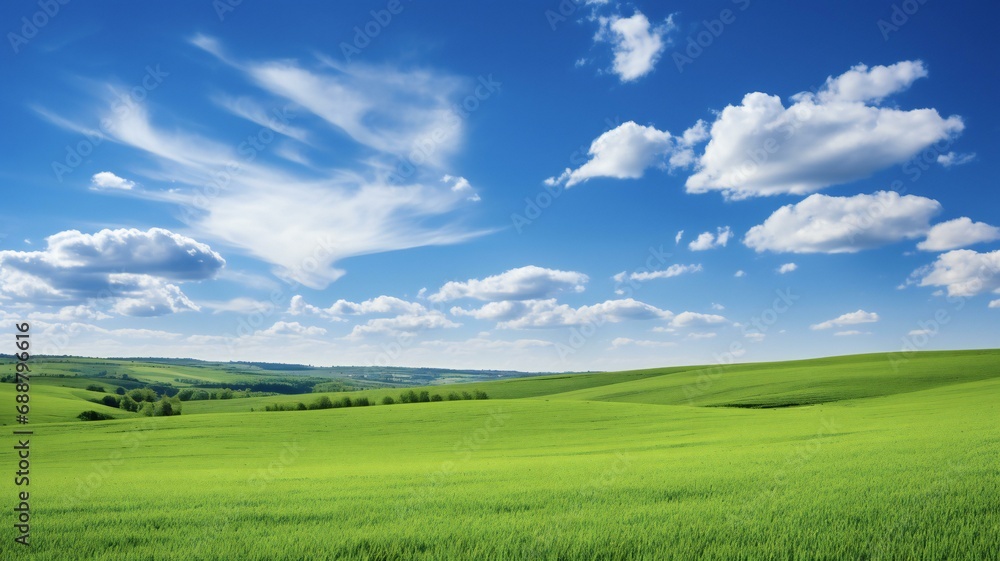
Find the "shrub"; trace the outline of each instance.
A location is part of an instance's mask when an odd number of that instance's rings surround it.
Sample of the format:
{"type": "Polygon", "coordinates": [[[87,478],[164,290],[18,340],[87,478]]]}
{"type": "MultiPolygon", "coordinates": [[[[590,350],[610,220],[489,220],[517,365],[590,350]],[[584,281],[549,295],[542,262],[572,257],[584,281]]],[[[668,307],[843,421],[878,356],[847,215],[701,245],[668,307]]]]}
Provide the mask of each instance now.
{"type": "Polygon", "coordinates": [[[474,398],[478,400],[483,400],[488,399],[488,396],[484,391],[478,390],[476,392],[475,390],[474,398]]]}
{"type": "Polygon", "coordinates": [[[319,409],[326,409],[334,407],[334,404],[328,396],[322,396],[307,407],[312,410],[319,409]]]}
{"type": "Polygon", "coordinates": [[[439,394],[434,394],[431,396],[431,400],[432,402],[443,401],[443,399],[441,395],[439,394]]]}
{"type": "Polygon", "coordinates": [[[352,400],[348,397],[346,396],[342,398],[339,401],[342,407],[350,407],[353,405],[352,400]]]}
{"type": "Polygon", "coordinates": [[[354,406],[368,406],[371,404],[368,398],[366,397],[361,397],[354,400],[354,406]]]}
{"type": "Polygon", "coordinates": [[[126,395],[136,402],[155,402],[158,398],[156,392],[148,388],[137,388],[128,391],[126,395]]]}
{"type": "Polygon", "coordinates": [[[395,400],[390,396],[386,395],[388,396],[384,396],[381,402],[384,405],[391,405],[395,404],[395,400]]]}
{"type": "Polygon", "coordinates": [[[191,401],[202,400],[209,400],[211,396],[208,391],[204,390],[197,390],[193,392],[190,398],[191,401]]]}
{"type": "Polygon", "coordinates": [[[121,395],[122,396],[126,394],[126,389],[120,386],[115,388],[115,392],[117,395],[121,395]]]}
{"type": "Polygon", "coordinates": [[[171,403],[165,397],[158,402],[154,406],[153,416],[170,416],[174,414],[173,407],[171,403]]]}
{"type": "Polygon", "coordinates": [[[409,398],[409,402],[414,403],[418,402],[419,398],[417,394],[414,390],[410,390],[407,394],[409,398]]]}
{"type": "Polygon", "coordinates": [[[421,391],[419,395],[419,401],[422,402],[430,402],[430,395],[428,391],[421,391]]]}
{"type": "Polygon", "coordinates": [[[296,407],[296,410],[306,410],[307,408],[305,404],[301,402],[299,402],[296,407]]]}
{"type": "Polygon", "coordinates": [[[193,389],[185,389],[178,392],[176,396],[180,401],[186,401],[190,400],[195,392],[193,389]]]}
{"type": "Polygon", "coordinates": [[[222,400],[229,399],[233,399],[233,393],[231,389],[227,388],[218,392],[216,398],[222,400]]]}
{"type": "Polygon", "coordinates": [[[133,412],[138,411],[139,406],[137,402],[128,395],[122,396],[119,406],[122,410],[133,412]]]}
{"type": "Polygon", "coordinates": [[[79,414],[77,418],[83,421],[95,421],[115,419],[110,415],[94,411],[85,411],[79,414]]]}
{"type": "Polygon", "coordinates": [[[137,411],[140,415],[147,416],[153,416],[154,406],[152,402],[147,402],[142,402],[137,411]]]}
{"type": "Polygon", "coordinates": [[[106,406],[118,408],[120,405],[121,398],[116,396],[110,395],[106,395],[102,398],[101,403],[106,406]]]}
{"type": "Polygon", "coordinates": [[[104,387],[98,384],[88,384],[85,389],[88,391],[99,392],[104,393],[105,391],[104,387]]]}
{"type": "Polygon", "coordinates": [[[456,392],[450,392],[447,397],[448,400],[461,400],[462,398],[460,394],[456,392]]]}
{"type": "Polygon", "coordinates": [[[469,400],[473,399],[473,395],[466,391],[461,393],[464,400],[469,400]]]}

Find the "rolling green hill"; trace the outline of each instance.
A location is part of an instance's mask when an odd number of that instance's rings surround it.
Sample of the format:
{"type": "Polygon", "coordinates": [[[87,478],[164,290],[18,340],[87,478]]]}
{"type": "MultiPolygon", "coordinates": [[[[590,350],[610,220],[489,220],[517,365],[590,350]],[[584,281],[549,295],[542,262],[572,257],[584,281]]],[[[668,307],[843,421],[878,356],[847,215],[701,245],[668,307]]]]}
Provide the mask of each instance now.
{"type": "MultiPolygon", "coordinates": [[[[29,558],[7,538],[0,543],[0,558],[9,559],[591,559],[989,559],[1000,549],[1000,431],[1000,350],[916,354],[894,364],[892,355],[864,355],[807,361],[544,377],[463,385],[488,392],[491,399],[285,412],[248,411],[267,400],[312,399],[316,394],[186,403],[181,417],[139,417],[99,422],[69,421],[80,407],[90,408],[86,390],[42,384],[32,388],[33,549],[29,558]]],[[[0,384],[0,401],[11,400],[10,384],[0,384]]]]}

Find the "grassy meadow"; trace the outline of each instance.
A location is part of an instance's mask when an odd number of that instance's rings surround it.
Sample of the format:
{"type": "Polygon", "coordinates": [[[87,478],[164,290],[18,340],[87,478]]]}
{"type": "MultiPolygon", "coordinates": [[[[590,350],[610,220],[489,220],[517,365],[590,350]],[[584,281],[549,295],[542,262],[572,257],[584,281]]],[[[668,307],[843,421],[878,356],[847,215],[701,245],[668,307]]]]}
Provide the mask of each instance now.
{"type": "MultiPolygon", "coordinates": [[[[550,376],[439,386],[429,391],[484,390],[490,399],[264,413],[267,404],[364,395],[374,402],[401,389],[370,388],[347,393],[269,396],[185,403],[180,417],[144,417],[107,407],[116,420],[81,423],[75,415],[104,407],[87,401],[86,378],[32,378],[32,549],[14,545],[12,527],[0,545],[0,559],[227,559],[276,560],[311,559],[996,559],[1000,548],[1000,350],[845,356],[807,361],[550,376]]],[[[0,383],[0,401],[13,403],[13,385],[0,383]]],[[[184,377],[168,369],[151,373],[165,381],[184,377]]],[[[3,407],[0,422],[12,425],[11,407],[3,407]]],[[[15,490],[8,477],[5,496],[12,500],[15,490]]]]}

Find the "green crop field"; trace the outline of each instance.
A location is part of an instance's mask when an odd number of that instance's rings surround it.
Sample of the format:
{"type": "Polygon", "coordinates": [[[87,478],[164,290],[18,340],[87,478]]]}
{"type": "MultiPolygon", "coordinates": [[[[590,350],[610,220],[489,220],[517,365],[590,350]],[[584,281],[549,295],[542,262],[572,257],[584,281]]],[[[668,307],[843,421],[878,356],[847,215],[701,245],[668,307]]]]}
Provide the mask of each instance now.
{"type": "MultiPolygon", "coordinates": [[[[281,395],[184,403],[181,416],[144,417],[87,401],[95,363],[64,364],[61,372],[75,378],[34,378],[31,390],[31,552],[13,543],[13,480],[4,485],[7,536],[0,544],[0,559],[227,559],[526,559],[997,559],[1000,551],[1000,350],[850,356],[806,361],[536,377],[429,387],[431,392],[484,390],[490,399],[279,412],[261,411],[268,404],[314,400],[318,395],[380,398],[403,390],[379,388],[340,394],[281,395]],[[88,409],[120,417],[111,421],[81,422],[75,416],[88,409]]],[[[13,403],[13,384],[0,384],[0,403],[13,403]]],[[[14,424],[12,406],[0,408],[0,423],[14,424]]],[[[219,380],[209,368],[188,375],[219,380]]]]}

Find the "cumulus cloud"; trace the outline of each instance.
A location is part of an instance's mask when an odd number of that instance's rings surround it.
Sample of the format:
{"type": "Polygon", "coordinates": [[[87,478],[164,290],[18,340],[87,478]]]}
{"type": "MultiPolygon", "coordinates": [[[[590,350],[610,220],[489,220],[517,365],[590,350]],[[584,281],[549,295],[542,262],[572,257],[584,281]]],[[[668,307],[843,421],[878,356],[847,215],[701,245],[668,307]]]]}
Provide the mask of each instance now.
{"type": "Polygon", "coordinates": [[[821,330],[852,325],[877,322],[880,319],[877,313],[869,312],[860,309],[854,312],[846,313],[836,318],[809,326],[814,330],[821,330]]]}
{"type": "Polygon", "coordinates": [[[996,299],[998,300],[992,300],[987,306],[991,309],[995,309],[1000,308],[1000,299],[996,299]]]}
{"type": "Polygon", "coordinates": [[[838,197],[814,194],[799,202],[781,207],[761,224],[749,229],[742,242],[758,252],[769,251],[781,253],[852,253],[922,236],[928,232],[931,218],[941,211],[941,205],[935,200],[913,195],[902,196],[893,191],[880,191],[870,195],[861,194],[850,197],[838,197]]]}
{"type": "Polygon", "coordinates": [[[632,120],[602,134],[592,142],[588,152],[590,159],[576,170],[567,168],[560,176],[547,178],[545,182],[549,186],[563,184],[568,188],[594,178],[639,179],[649,167],[673,168],[683,164],[693,158],[692,145],[702,140],[705,133],[704,123],[700,121],[680,137],[673,136],[667,131],[661,131],[651,126],[639,125],[632,120]]]}
{"type": "Polygon", "coordinates": [[[666,36],[676,28],[672,16],[662,24],[654,27],[644,14],[637,10],[631,17],[625,18],[618,15],[598,18],[600,27],[594,41],[611,43],[614,57],[612,70],[622,82],[632,82],[652,72],[664,51],[667,41],[666,36]]]}
{"type": "Polygon", "coordinates": [[[872,332],[864,332],[857,330],[846,330],[844,331],[839,331],[832,334],[835,336],[849,336],[864,335],[868,335],[872,332]]]}
{"type": "Polygon", "coordinates": [[[575,308],[565,304],[560,304],[554,299],[534,300],[488,304],[479,309],[467,310],[460,308],[453,308],[450,312],[454,315],[470,316],[479,319],[498,321],[497,328],[506,329],[545,328],[591,324],[615,323],[632,320],[671,319],[674,315],[669,311],[629,298],[630,299],[611,300],[592,305],[575,308]]]}
{"type": "Polygon", "coordinates": [[[786,263],[781,265],[777,270],[777,274],[786,274],[794,271],[798,269],[798,264],[789,262],[791,263],[786,263]]]}
{"type": "Polygon", "coordinates": [[[0,250],[0,295],[17,297],[35,304],[64,305],[81,305],[93,300],[105,301],[116,312],[124,315],[147,316],[199,309],[173,282],[201,280],[212,278],[225,266],[225,260],[207,245],[188,237],[158,228],[145,231],[134,229],[102,230],[94,234],[85,234],[75,230],[61,232],[48,237],[45,250],[25,252],[0,250]]]}
{"type": "Polygon", "coordinates": [[[417,313],[406,314],[385,318],[375,318],[368,320],[365,324],[356,325],[347,337],[349,339],[357,339],[372,335],[395,336],[402,334],[412,335],[426,331],[461,327],[461,324],[451,321],[442,312],[434,310],[417,313]]]}
{"type": "Polygon", "coordinates": [[[934,225],[927,234],[927,239],[917,244],[918,249],[926,251],[943,251],[960,248],[979,243],[991,242],[1000,239],[1000,228],[981,222],[974,222],[966,216],[934,225]]]}
{"type": "Polygon", "coordinates": [[[258,335],[287,336],[307,336],[311,337],[324,335],[328,332],[324,328],[313,326],[304,326],[297,322],[292,322],[278,321],[266,330],[260,330],[254,333],[258,335]]]}
{"type": "Polygon", "coordinates": [[[440,302],[464,298],[471,298],[486,301],[517,300],[530,300],[544,298],[565,290],[570,290],[581,293],[589,279],[587,275],[578,272],[549,269],[535,266],[526,266],[509,270],[503,273],[481,279],[472,279],[462,282],[451,281],[441,287],[439,291],[427,298],[433,302],[440,302]]]}
{"type": "Polygon", "coordinates": [[[987,253],[979,253],[973,250],[962,249],[940,254],[932,265],[916,270],[911,276],[911,282],[918,282],[920,286],[933,286],[946,287],[948,296],[959,297],[970,297],[986,292],[1000,293],[1000,250],[987,253]]]}
{"type": "Polygon", "coordinates": [[[694,312],[686,311],[676,315],[671,322],[671,327],[682,328],[704,327],[728,323],[727,319],[721,315],[709,314],[705,314],[694,312]]]}
{"type": "Polygon", "coordinates": [[[91,179],[92,189],[98,190],[105,189],[131,190],[135,186],[134,182],[115,175],[114,173],[105,171],[94,174],[91,179]]]}
{"type": "Polygon", "coordinates": [[[921,61],[904,61],[890,66],[869,67],[860,65],[837,77],[830,77],[817,93],[805,92],[792,96],[792,104],[786,108],[778,96],[757,92],[746,94],[740,105],[723,108],[711,126],[709,142],[695,163],[695,171],[685,182],[689,193],[722,192],[727,198],[735,199],[784,193],[807,194],[829,186],[857,181],[888,167],[906,162],[934,143],[956,137],[965,127],[959,116],[944,118],[933,108],[908,110],[879,106],[882,100],[909,87],[916,80],[928,75],[921,61]]]}
{"type": "Polygon", "coordinates": [[[734,277],[739,278],[741,278],[746,276],[746,272],[743,270],[738,270],[734,273],[734,277]]]}
{"type": "Polygon", "coordinates": [[[443,176],[442,181],[450,186],[452,192],[464,195],[468,201],[477,202],[481,200],[480,196],[476,193],[468,180],[463,177],[458,177],[447,174],[443,176]]]}
{"type": "Polygon", "coordinates": [[[691,251],[703,251],[719,247],[725,247],[732,235],[731,229],[727,226],[718,228],[716,233],[709,232],[705,232],[699,235],[694,241],[690,242],[688,246],[691,251]]]}

